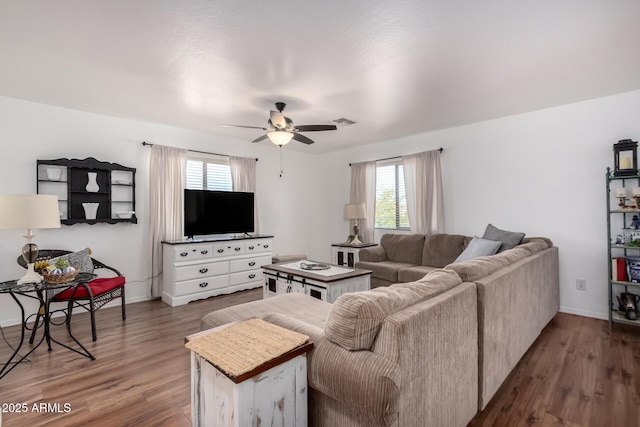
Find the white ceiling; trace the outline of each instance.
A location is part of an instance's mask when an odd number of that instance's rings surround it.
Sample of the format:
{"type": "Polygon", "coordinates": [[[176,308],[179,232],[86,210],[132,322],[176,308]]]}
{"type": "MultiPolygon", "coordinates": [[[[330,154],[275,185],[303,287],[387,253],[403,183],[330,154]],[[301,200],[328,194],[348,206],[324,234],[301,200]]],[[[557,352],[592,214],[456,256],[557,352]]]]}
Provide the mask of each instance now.
{"type": "Polygon", "coordinates": [[[344,116],[358,123],[332,132],[305,133],[317,142],[310,147],[293,141],[290,148],[320,153],[623,92],[640,88],[640,0],[526,0],[410,0],[378,1],[356,0],[297,1],[197,0],[75,0],[0,0],[0,95],[92,112],[204,130],[249,141],[261,135],[259,130],[220,127],[223,123],[264,126],[274,101],[288,102],[286,113],[297,124],[324,124],[344,116]]]}

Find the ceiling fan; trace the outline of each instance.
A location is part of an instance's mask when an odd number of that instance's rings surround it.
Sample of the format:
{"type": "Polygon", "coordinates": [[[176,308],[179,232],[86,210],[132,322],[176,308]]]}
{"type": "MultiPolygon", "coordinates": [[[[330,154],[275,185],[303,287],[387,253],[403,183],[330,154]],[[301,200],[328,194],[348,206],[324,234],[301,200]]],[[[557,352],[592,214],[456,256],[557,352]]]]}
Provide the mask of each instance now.
{"type": "Polygon", "coordinates": [[[292,139],[307,144],[314,144],[313,140],[299,133],[299,132],[322,131],[336,130],[338,128],[334,125],[294,125],[293,121],[289,118],[284,116],[282,113],[286,105],[284,102],[276,102],[275,106],[278,111],[270,110],[270,117],[267,122],[267,127],[236,125],[223,125],[221,126],[260,129],[266,131],[266,134],[259,137],[252,141],[254,143],[259,142],[267,138],[277,145],[281,147],[289,143],[292,139]]]}

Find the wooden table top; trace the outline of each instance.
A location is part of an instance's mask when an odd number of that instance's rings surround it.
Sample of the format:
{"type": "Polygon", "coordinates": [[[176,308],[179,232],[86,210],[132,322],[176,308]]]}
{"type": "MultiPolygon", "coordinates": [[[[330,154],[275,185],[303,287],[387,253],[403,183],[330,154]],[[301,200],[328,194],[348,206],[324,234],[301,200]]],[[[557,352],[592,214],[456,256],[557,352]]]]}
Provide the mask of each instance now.
{"type": "Polygon", "coordinates": [[[358,269],[351,268],[330,264],[307,260],[302,260],[302,262],[315,263],[329,265],[332,267],[340,268],[342,270],[348,270],[350,271],[329,276],[316,273],[312,270],[305,270],[287,267],[285,265],[294,263],[290,261],[276,264],[265,265],[261,267],[264,270],[292,275],[304,278],[311,279],[321,282],[327,283],[339,281],[350,278],[373,274],[370,270],[358,269]]]}

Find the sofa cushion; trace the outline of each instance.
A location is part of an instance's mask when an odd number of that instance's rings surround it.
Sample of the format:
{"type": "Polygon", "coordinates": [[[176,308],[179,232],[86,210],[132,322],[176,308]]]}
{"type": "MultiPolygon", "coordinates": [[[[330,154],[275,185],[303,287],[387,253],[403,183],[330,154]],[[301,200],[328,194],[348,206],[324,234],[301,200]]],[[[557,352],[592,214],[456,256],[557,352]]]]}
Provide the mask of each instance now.
{"type": "Polygon", "coordinates": [[[412,282],[392,284],[389,288],[393,290],[402,289],[408,289],[417,295],[418,300],[416,303],[424,301],[437,295],[462,283],[460,276],[454,270],[438,269],[434,269],[419,279],[412,282]]]}
{"type": "Polygon", "coordinates": [[[533,240],[526,243],[522,244],[517,247],[520,248],[527,250],[531,254],[533,254],[544,249],[547,249],[549,246],[547,242],[543,240],[533,240]]]}
{"type": "Polygon", "coordinates": [[[526,233],[514,232],[503,230],[497,228],[491,224],[488,224],[482,237],[482,238],[490,240],[500,241],[502,244],[497,252],[501,252],[514,247],[520,244],[526,233]]]}
{"type": "Polygon", "coordinates": [[[423,249],[425,236],[421,234],[412,234],[408,235],[394,234],[385,234],[381,237],[380,244],[385,250],[389,261],[412,264],[415,265],[420,265],[422,260],[422,251],[423,249]]]}
{"type": "Polygon", "coordinates": [[[481,256],[461,262],[452,263],[445,267],[456,272],[464,282],[474,282],[493,273],[502,268],[507,266],[508,262],[506,259],[494,256],[481,256]]]}
{"type": "Polygon", "coordinates": [[[280,313],[314,326],[319,328],[323,328],[332,304],[317,299],[301,293],[287,293],[269,298],[236,305],[220,309],[209,313],[202,317],[200,323],[200,329],[205,330],[236,321],[246,320],[252,317],[263,318],[272,313],[280,313]]]}
{"type": "Polygon", "coordinates": [[[362,248],[358,253],[358,257],[360,261],[365,261],[376,262],[387,261],[387,254],[382,246],[378,245],[379,246],[368,247],[362,248]]]}
{"type": "MultiPolygon", "coordinates": [[[[126,279],[122,276],[114,276],[116,277],[104,278],[97,278],[85,284],[90,288],[93,297],[97,297],[112,291],[117,288],[124,286],[126,279]]],[[[61,301],[68,300],[73,295],[74,299],[89,299],[89,295],[86,287],[80,284],[74,294],[74,287],[65,290],[55,295],[52,299],[54,301],[61,301]]]]}
{"type": "Polygon", "coordinates": [[[509,265],[522,259],[530,255],[530,252],[527,250],[518,246],[514,248],[504,251],[493,256],[494,257],[499,259],[503,259],[507,261],[509,265]]]}
{"type": "Polygon", "coordinates": [[[382,279],[394,283],[398,282],[398,270],[415,266],[415,264],[388,261],[376,262],[364,262],[360,261],[355,265],[360,269],[364,269],[372,271],[372,277],[382,279]]]}
{"type": "Polygon", "coordinates": [[[421,279],[426,275],[432,271],[437,269],[434,267],[426,266],[417,266],[406,268],[400,269],[398,272],[398,278],[397,282],[403,283],[417,281],[421,279]]]}
{"type": "Polygon", "coordinates": [[[544,237],[524,237],[521,243],[522,244],[528,243],[535,240],[539,240],[543,241],[548,245],[546,246],[551,247],[553,246],[553,242],[548,238],[544,237]]]}
{"type": "Polygon", "coordinates": [[[331,341],[348,350],[357,350],[370,349],[385,318],[390,315],[441,293],[463,282],[454,271],[437,270],[430,273],[419,281],[410,283],[396,284],[389,287],[383,287],[361,292],[343,294],[336,301],[330,311],[325,327],[325,335],[331,341]]]}
{"type": "Polygon", "coordinates": [[[465,240],[467,236],[451,234],[435,234],[425,236],[424,247],[422,253],[422,265],[432,267],[441,268],[453,262],[463,251],[465,247],[465,240]]]}
{"type": "Polygon", "coordinates": [[[329,313],[325,327],[325,335],[331,341],[348,350],[361,350],[370,348],[379,330],[381,323],[389,314],[397,312],[414,303],[417,299],[415,293],[407,289],[392,290],[388,287],[381,287],[367,291],[342,294],[335,302],[329,313]]]}
{"type": "Polygon", "coordinates": [[[466,248],[453,262],[454,263],[462,262],[467,260],[481,256],[486,256],[495,254],[498,250],[502,243],[498,241],[489,240],[480,238],[476,236],[474,237],[466,248]]]}

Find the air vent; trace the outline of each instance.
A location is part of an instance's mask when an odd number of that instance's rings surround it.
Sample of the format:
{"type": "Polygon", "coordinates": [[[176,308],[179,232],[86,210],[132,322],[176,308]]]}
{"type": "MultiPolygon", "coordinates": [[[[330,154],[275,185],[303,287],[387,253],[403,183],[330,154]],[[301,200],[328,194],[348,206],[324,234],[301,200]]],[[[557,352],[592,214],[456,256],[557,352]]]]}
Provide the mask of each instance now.
{"type": "Polygon", "coordinates": [[[356,123],[356,122],[343,117],[338,119],[333,120],[334,123],[344,126],[352,125],[356,123]]]}

